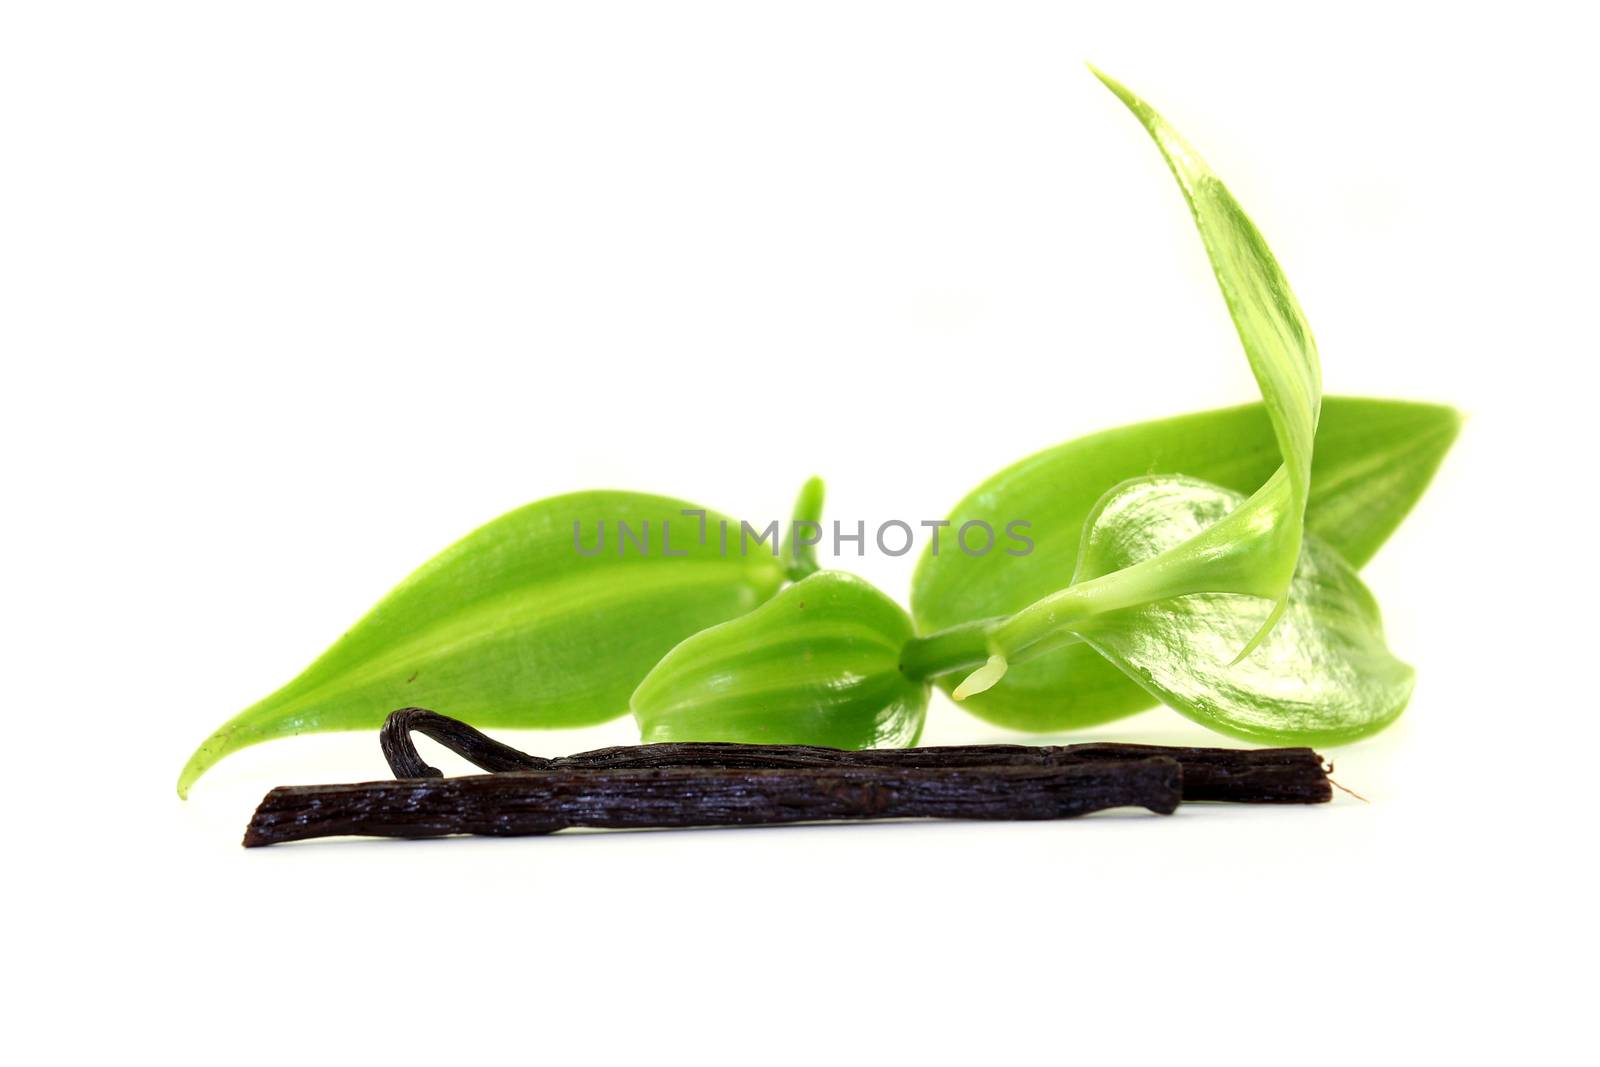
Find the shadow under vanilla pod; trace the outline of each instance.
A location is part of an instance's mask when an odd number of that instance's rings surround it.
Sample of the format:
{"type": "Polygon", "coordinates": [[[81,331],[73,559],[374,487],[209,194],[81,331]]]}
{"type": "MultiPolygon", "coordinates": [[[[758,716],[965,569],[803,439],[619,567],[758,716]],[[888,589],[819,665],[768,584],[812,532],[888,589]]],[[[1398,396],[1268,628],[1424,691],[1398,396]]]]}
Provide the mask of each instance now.
{"type": "MultiPolygon", "coordinates": [[[[573,552],[578,524],[665,524],[702,509],[668,498],[625,492],[579,493],[534,503],[491,522],[422,566],[295,680],[224,724],[196,750],[178,780],[180,796],[219,758],[259,740],[321,730],[376,728],[392,708],[426,703],[479,726],[541,728],[590,725],[633,712],[647,741],[770,742],[855,749],[915,744],[935,684],[983,718],[1019,730],[1058,731],[1116,719],[1159,701],[1215,731],[1259,742],[1298,745],[1345,743],[1382,729],[1406,707],[1414,675],[1387,647],[1375,599],[1357,573],[1418,500],[1459,430],[1460,415],[1446,406],[1322,395],[1322,367],[1308,323],[1264,238],[1202,158],[1145,101],[1096,71],[1154,140],[1184,195],[1263,399],[1256,404],[1123,427],[1059,445],[1006,468],[961,500],[947,521],[956,527],[1028,517],[1036,549],[1024,554],[922,553],[907,611],[857,576],[817,569],[812,538],[824,503],[819,479],[802,488],[788,539],[778,552],[722,553],[715,539],[687,538],[672,554],[573,552]]],[[[707,521],[737,531],[737,521],[705,511],[707,521]]]]}

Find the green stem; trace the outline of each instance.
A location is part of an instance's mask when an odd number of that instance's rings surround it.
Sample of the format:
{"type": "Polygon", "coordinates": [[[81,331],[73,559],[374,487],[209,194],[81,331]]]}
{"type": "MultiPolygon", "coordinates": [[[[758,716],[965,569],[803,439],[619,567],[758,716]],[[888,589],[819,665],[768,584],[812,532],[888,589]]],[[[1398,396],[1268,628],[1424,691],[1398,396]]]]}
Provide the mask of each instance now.
{"type": "Polygon", "coordinates": [[[899,666],[902,673],[914,681],[928,681],[940,675],[971,669],[983,664],[989,656],[989,632],[1004,618],[992,618],[960,624],[927,636],[912,638],[902,649],[899,666]]]}
{"type": "MultiPolygon", "coordinates": [[[[1290,485],[1285,467],[1281,467],[1250,499],[1199,533],[1172,548],[1122,569],[1083,579],[1042,598],[992,628],[989,651],[1012,663],[1049,648],[1057,635],[1079,628],[1095,616],[1194,593],[1231,593],[1284,601],[1299,555],[1301,533],[1298,520],[1288,513],[1290,485]]],[[[1277,619],[1277,611],[1244,651],[1252,650],[1277,619]]]]}

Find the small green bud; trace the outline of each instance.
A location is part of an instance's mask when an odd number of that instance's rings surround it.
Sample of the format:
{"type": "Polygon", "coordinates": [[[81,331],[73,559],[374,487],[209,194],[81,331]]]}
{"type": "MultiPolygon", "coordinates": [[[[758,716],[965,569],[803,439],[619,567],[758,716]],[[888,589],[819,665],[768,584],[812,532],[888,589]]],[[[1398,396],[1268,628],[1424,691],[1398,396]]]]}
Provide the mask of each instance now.
{"type": "Polygon", "coordinates": [[[913,745],[922,730],[929,694],[928,685],[908,679],[900,670],[900,656],[913,631],[907,613],[870,583],[845,572],[819,571],[788,587],[754,611],[686,638],[664,657],[636,689],[630,703],[645,742],[688,741],[806,744],[852,749],[913,745]]]}

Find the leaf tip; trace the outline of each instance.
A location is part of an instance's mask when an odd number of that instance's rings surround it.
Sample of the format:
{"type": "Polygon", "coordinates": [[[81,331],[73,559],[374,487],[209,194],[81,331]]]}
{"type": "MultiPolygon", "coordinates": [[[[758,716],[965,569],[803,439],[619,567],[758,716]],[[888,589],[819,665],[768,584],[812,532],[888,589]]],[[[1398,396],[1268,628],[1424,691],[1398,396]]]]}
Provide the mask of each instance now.
{"type": "Polygon", "coordinates": [[[201,761],[203,749],[194,754],[184,766],[176,782],[176,791],[180,800],[187,800],[190,791],[194,783],[209,768],[209,763],[201,761]]]}
{"type": "Polygon", "coordinates": [[[819,523],[825,500],[825,484],[821,476],[813,475],[802,485],[794,505],[790,530],[783,552],[788,561],[786,568],[788,580],[797,581],[818,570],[815,546],[821,539],[819,523]],[[817,541],[800,537],[801,526],[817,529],[817,541]]]}
{"type": "Polygon", "coordinates": [[[1143,121],[1146,113],[1150,110],[1147,104],[1117,79],[1101,70],[1092,63],[1086,61],[1085,65],[1096,78],[1143,121]]]}
{"type": "Polygon", "coordinates": [[[1256,651],[1273,630],[1284,614],[1288,605],[1288,595],[1286,591],[1275,603],[1271,612],[1258,630],[1229,664],[1229,668],[1236,667],[1256,651]]]}

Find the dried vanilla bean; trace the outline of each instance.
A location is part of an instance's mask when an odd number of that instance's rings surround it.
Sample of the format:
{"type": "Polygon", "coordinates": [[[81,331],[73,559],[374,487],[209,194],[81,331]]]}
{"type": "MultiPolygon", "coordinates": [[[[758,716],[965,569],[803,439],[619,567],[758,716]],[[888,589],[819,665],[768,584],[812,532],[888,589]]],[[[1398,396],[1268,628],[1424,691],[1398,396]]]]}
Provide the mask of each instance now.
{"type": "Polygon", "coordinates": [[[360,784],[280,787],[269,792],[251,819],[243,844],[255,847],[311,838],[346,835],[413,838],[460,834],[507,836],[543,834],[571,827],[650,828],[765,825],[822,821],[923,818],[989,820],[1034,820],[1067,818],[1115,807],[1141,807],[1167,815],[1181,800],[1182,766],[1170,759],[1150,758],[1130,762],[1092,761],[1054,766],[1000,766],[945,768],[838,766],[751,770],[707,767],[620,770],[565,767],[451,778],[415,778],[360,784]]]}
{"type": "Polygon", "coordinates": [[[442,773],[422,760],[410,736],[412,731],[424,734],[485,771],[496,772],[547,769],[552,760],[524,753],[491,738],[465,723],[423,708],[409,707],[394,711],[387,717],[379,733],[380,746],[393,774],[398,778],[440,778],[442,773]]]}
{"type": "Polygon", "coordinates": [[[1099,742],[1064,746],[976,745],[852,751],[810,746],[680,742],[612,747],[556,758],[534,757],[495,741],[465,723],[418,707],[393,712],[379,737],[392,772],[399,778],[437,777],[440,773],[421,759],[409,735],[415,729],[486,771],[554,769],[649,769],[690,768],[759,769],[849,767],[946,769],[988,767],[1044,767],[1096,761],[1124,762],[1156,757],[1172,758],[1183,765],[1183,799],[1248,803],[1324,803],[1332,799],[1324,758],[1309,748],[1243,749],[1162,746],[1099,742]]]}

